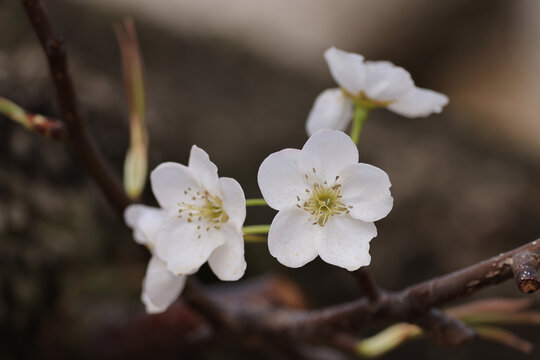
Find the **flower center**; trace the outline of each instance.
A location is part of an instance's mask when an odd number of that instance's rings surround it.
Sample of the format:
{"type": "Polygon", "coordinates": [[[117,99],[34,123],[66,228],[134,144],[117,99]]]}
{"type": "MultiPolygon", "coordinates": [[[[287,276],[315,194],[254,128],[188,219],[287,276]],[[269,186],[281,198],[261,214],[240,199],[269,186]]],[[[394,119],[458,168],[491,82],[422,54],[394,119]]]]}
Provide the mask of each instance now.
{"type": "Polygon", "coordinates": [[[331,186],[325,180],[322,184],[314,183],[311,190],[306,189],[306,191],[309,195],[308,199],[301,202],[299,197],[297,197],[298,202],[297,207],[304,209],[312,215],[309,219],[315,225],[324,226],[328,221],[331,216],[345,213],[349,213],[349,209],[341,200],[341,185],[337,183],[331,186]]]}
{"type": "Polygon", "coordinates": [[[385,107],[395,102],[395,100],[376,100],[369,98],[362,90],[359,94],[355,95],[342,88],[342,92],[348,97],[354,101],[355,105],[363,107],[367,109],[371,109],[375,107],[385,107]]]}
{"type": "MultiPolygon", "coordinates": [[[[211,226],[219,231],[220,225],[227,222],[229,218],[223,208],[222,200],[218,196],[213,196],[206,191],[202,194],[200,191],[194,192],[190,187],[184,191],[184,195],[190,195],[192,202],[183,202],[178,204],[180,208],[178,217],[181,218],[185,216],[188,222],[202,222],[206,223],[206,231],[209,231],[211,226]]],[[[197,229],[200,230],[202,226],[198,225],[197,229]]]]}

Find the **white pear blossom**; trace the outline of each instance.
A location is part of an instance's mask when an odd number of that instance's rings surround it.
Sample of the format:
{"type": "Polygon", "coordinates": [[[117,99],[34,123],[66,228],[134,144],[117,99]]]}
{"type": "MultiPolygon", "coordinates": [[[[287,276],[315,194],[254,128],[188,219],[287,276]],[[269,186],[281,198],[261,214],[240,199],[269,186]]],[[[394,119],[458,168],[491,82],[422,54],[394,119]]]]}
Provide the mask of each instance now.
{"type": "Polygon", "coordinates": [[[324,55],[333,78],[341,88],[326,89],[318,96],[308,117],[306,128],[309,135],[320,129],[328,129],[345,130],[352,118],[354,105],[368,108],[379,107],[385,107],[396,113],[409,118],[424,117],[434,113],[440,113],[443,107],[448,104],[448,98],[443,94],[430,90],[416,87],[409,73],[404,69],[386,61],[364,61],[364,57],[360,55],[343,51],[333,47],[326,50],[324,55]]]}
{"type": "Polygon", "coordinates": [[[263,161],[258,172],[258,183],[264,198],[269,206],[279,211],[271,224],[268,236],[269,252],[283,264],[290,267],[300,267],[319,256],[326,262],[352,271],[370,263],[369,242],[378,233],[373,222],[386,216],[394,204],[389,189],[391,185],[387,174],[379,168],[363,163],[358,163],[358,150],[348,135],[340,131],[326,129],[318,131],[312,135],[301,150],[287,149],[272,154],[263,161]]]}
{"type": "Polygon", "coordinates": [[[243,276],[246,268],[242,228],[246,213],[244,192],[238,182],[231,178],[223,177],[219,178],[216,165],[211,162],[206,152],[194,145],[191,150],[188,166],[172,162],[162,163],[153,170],[150,177],[153,192],[161,208],[154,208],[141,205],[131,205],[126,208],[124,215],[127,225],[132,228],[135,241],[147,246],[153,254],[148,266],[143,285],[142,299],[149,313],[163,312],[180,294],[185,284],[186,276],[196,272],[207,260],[210,267],[219,279],[226,281],[237,280],[243,276]]]}

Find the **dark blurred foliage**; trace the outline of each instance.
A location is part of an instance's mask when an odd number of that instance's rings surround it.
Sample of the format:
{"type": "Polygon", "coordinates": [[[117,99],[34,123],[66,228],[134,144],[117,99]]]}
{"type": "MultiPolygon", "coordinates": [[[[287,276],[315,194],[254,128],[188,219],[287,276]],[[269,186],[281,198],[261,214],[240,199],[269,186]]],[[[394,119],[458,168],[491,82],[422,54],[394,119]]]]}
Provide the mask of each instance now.
{"type": "MultiPolygon", "coordinates": [[[[121,219],[112,211],[80,165],[63,145],[43,139],[2,118],[0,122],[0,358],[99,358],[99,349],[114,347],[116,339],[106,332],[143,316],[143,307],[138,298],[148,256],[147,251],[133,242],[121,219]]],[[[468,115],[451,107],[441,115],[426,119],[405,119],[384,111],[375,111],[365,127],[360,143],[361,160],[384,169],[390,175],[395,206],[389,217],[377,223],[379,235],[372,243],[372,274],[383,287],[394,289],[462,267],[537,238],[540,233],[540,165],[487,138],[474,136],[453,120],[468,115]]],[[[150,169],[164,161],[186,162],[191,144],[196,144],[208,152],[223,176],[235,177],[244,187],[247,197],[260,197],[255,179],[258,165],[268,154],[286,147],[300,148],[306,139],[304,121],[316,95],[331,84],[330,77],[324,82],[278,67],[223,40],[174,36],[136,19],[147,74],[150,147],[150,169]]],[[[111,26],[123,15],[103,14],[56,0],[46,2],[57,30],[65,35],[72,70],[87,125],[119,174],[128,142],[127,113],[122,86],[119,53],[111,26]]],[[[31,111],[53,116],[58,115],[44,58],[17,2],[0,2],[0,93],[31,111]]],[[[245,246],[248,265],[247,278],[266,273],[279,273],[294,279],[307,294],[313,307],[342,302],[361,295],[352,278],[344,271],[317,260],[298,270],[286,269],[270,256],[264,244],[249,244],[245,246]]],[[[455,349],[444,349],[426,340],[408,344],[383,358],[460,359],[478,355],[495,359],[538,358],[540,349],[527,357],[499,345],[478,342],[455,349]]],[[[424,80],[441,69],[420,59],[434,53],[440,58],[457,49],[425,49],[416,60],[409,52],[403,56],[415,77],[424,80]]],[[[241,352],[232,345],[223,349],[189,352],[189,358],[240,358],[241,352]]],[[[493,12],[474,11],[483,21],[462,21],[468,31],[481,31],[487,17],[498,19],[505,10],[495,6],[493,12]]],[[[247,225],[270,221],[273,211],[256,208],[249,211],[247,225]]],[[[503,295],[514,297],[522,296],[510,282],[477,296],[503,295]]],[[[450,21],[478,7],[464,5],[461,13],[452,14],[433,33],[447,33],[450,21]]],[[[524,327],[516,332],[539,346],[540,331],[524,327]]],[[[180,354],[140,353],[140,358],[186,358],[180,354]]],[[[205,266],[197,275],[205,282],[217,281],[205,266]]],[[[148,187],[143,198],[147,204],[156,204],[148,187]]],[[[429,38],[410,47],[420,49],[429,43],[429,38]]],[[[150,341],[143,331],[138,341],[150,341]]],[[[460,28],[461,36],[468,38],[470,33],[460,28]]]]}

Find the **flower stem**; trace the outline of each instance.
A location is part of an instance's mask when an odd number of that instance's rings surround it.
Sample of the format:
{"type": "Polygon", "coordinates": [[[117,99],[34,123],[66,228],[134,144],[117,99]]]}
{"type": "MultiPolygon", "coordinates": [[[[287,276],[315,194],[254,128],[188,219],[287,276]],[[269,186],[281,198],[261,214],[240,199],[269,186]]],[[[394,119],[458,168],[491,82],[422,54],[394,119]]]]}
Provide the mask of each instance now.
{"type": "Polygon", "coordinates": [[[246,234],[248,235],[244,235],[244,241],[247,242],[255,243],[266,242],[267,240],[268,239],[264,236],[262,235],[246,234]]]}
{"type": "Polygon", "coordinates": [[[243,229],[243,233],[246,234],[268,234],[270,227],[270,225],[252,225],[248,226],[244,226],[243,229]]]}
{"type": "Polygon", "coordinates": [[[246,199],[246,207],[249,206],[266,206],[268,205],[266,201],[264,199],[260,198],[256,198],[254,199],[246,199]]]}
{"type": "Polygon", "coordinates": [[[358,144],[358,139],[364,123],[366,121],[369,110],[368,108],[358,105],[356,105],[355,108],[354,114],[353,123],[350,135],[351,138],[355,144],[358,144]]]}

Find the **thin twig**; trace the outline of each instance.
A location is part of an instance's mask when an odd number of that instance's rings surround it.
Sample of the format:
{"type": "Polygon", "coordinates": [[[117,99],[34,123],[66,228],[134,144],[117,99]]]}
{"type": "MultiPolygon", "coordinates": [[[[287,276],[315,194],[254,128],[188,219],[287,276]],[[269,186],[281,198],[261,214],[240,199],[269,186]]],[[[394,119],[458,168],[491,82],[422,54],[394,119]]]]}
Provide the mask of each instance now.
{"type": "Polygon", "coordinates": [[[375,301],[380,297],[381,291],[369,272],[366,267],[364,267],[352,272],[352,274],[355,278],[359,286],[364,292],[364,293],[371,301],[375,301]]]}
{"type": "Polygon", "coordinates": [[[62,120],[66,123],[68,134],[67,142],[82,162],[84,166],[99,186],[113,207],[120,213],[131,202],[125,194],[118,180],[98,149],[92,137],[88,136],[80,114],[72,81],[68,70],[68,66],[62,38],[54,32],[44,8],[40,0],[20,0],[46,55],[55,89],[62,120]]]}

